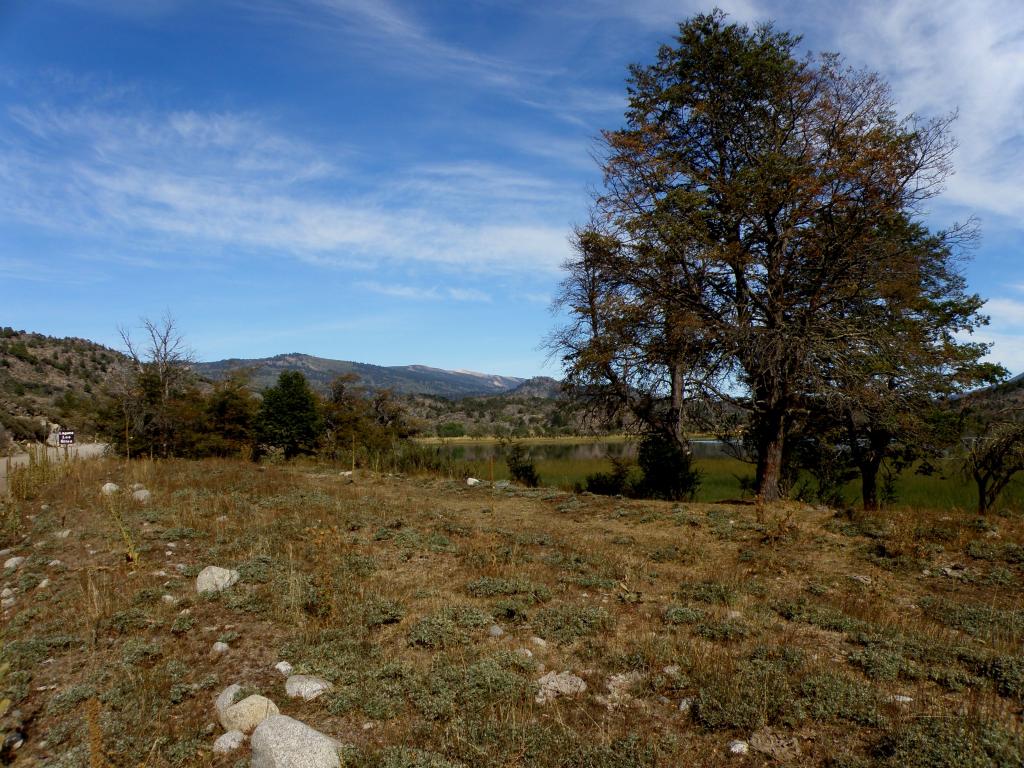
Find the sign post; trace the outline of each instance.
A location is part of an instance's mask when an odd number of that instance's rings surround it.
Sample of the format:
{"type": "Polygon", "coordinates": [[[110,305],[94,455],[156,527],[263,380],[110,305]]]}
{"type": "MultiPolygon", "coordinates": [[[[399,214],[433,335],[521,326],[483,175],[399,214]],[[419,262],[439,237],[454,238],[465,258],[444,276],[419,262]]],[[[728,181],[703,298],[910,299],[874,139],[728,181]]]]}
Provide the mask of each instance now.
{"type": "Polygon", "coordinates": [[[75,432],[70,430],[60,430],[58,433],[58,445],[63,446],[73,445],[75,442],[75,432]]]}

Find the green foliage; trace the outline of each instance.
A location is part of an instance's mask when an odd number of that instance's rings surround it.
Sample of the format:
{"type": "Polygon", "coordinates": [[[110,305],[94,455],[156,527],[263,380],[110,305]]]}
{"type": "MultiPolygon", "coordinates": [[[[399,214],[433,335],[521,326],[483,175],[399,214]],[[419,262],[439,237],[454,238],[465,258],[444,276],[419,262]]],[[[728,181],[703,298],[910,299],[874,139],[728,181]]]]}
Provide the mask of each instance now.
{"type": "Polygon", "coordinates": [[[510,474],[513,480],[528,487],[537,487],[540,483],[540,479],[536,471],[533,461],[529,457],[525,448],[521,444],[515,443],[510,446],[506,455],[506,462],[510,474]]]}
{"type": "Polygon", "coordinates": [[[552,606],[541,611],[536,615],[534,624],[542,636],[564,644],[610,629],[613,623],[612,617],[603,608],[586,605],[565,603],[552,606]]]}
{"type": "Polygon", "coordinates": [[[261,444],[282,449],[286,459],[302,454],[310,454],[316,450],[322,424],[316,395],[310,387],[302,373],[295,371],[285,371],[280,374],[276,385],[264,391],[258,415],[258,438],[261,444]]]}
{"type": "Polygon", "coordinates": [[[693,467],[691,454],[681,446],[677,440],[660,432],[650,432],[641,439],[638,449],[638,464],[643,473],[642,479],[638,485],[638,495],[649,498],[657,498],[673,500],[693,499],[700,485],[700,472],[693,467]]]}
{"type": "Polygon", "coordinates": [[[546,585],[535,583],[523,578],[510,578],[482,577],[467,584],[467,591],[475,597],[510,596],[520,596],[531,602],[543,602],[551,599],[551,591],[546,585]]]}

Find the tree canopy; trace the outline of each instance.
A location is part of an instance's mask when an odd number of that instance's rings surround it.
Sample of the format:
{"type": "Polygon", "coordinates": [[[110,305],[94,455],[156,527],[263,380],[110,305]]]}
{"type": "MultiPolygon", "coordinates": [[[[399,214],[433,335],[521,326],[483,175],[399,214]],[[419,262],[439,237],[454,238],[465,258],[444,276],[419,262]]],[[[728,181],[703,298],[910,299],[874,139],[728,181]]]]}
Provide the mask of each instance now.
{"type": "Polygon", "coordinates": [[[973,221],[933,233],[921,222],[921,204],[938,193],[951,170],[951,115],[928,120],[897,115],[889,88],[876,74],[849,69],[837,54],[797,57],[799,39],[766,23],[753,28],[729,22],[719,10],[681,23],[673,45],[661,46],[654,64],[630,68],[625,126],[604,132],[604,187],[596,196],[591,222],[574,233],[575,252],[559,298],[570,320],[552,337],[574,391],[614,412],[628,409],[643,426],[684,442],[685,425],[695,403],[732,403],[746,410],[746,438],[756,458],[756,487],[766,500],[782,495],[793,437],[815,411],[850,427],[857,448],[872,444],[871,428],[885,432],[874,443],[884,455],[910,402],[926,402],[999,372],[980,364],[986,345],[963,342],[960,336],[985,322],[979,297],[969,294],[956,265],[975,232],[973,221]]]}

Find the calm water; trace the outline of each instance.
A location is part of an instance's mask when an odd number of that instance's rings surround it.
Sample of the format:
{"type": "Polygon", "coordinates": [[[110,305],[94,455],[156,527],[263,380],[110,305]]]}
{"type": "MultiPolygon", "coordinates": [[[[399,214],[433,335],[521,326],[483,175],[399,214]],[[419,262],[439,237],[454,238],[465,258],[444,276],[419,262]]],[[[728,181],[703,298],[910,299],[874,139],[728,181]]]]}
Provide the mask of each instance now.
{"type": "MultiPolygon", "coordinates": [[[[529,458],[536,462],[559,460],[581,461],[610,458],[636,459],[637,443],[633,441],[603,442],[581,441],[576,443],[561,443],[523,444],[529,458]]],[[[502,461],[507,450],[504,445],[495,443],[474,443],[470,444],[445,444],[440,449],[458,461],[473,462],[487,461],[491,459],[502,461]]],[[[722,442],[715,440],[695,440],[690,443],[694,458],[717,458],[725,455],[722,442]]]]}

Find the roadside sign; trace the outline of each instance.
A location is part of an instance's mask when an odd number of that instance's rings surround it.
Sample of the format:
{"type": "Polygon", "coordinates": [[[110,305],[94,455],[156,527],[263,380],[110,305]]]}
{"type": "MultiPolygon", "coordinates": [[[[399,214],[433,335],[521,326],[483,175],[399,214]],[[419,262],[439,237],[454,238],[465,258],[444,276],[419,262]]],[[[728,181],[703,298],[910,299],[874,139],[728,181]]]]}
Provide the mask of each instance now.
{"type": "Polygon", "coordinates": [[[75,432],[68,430],[62,430],[58,432],[58,445],[72,445],[75,441],[75,432]]]}

